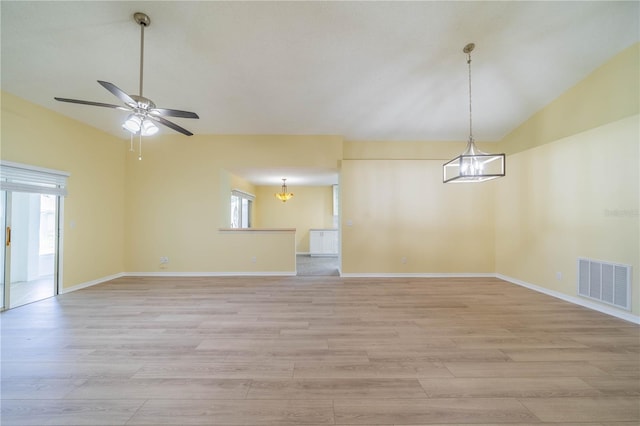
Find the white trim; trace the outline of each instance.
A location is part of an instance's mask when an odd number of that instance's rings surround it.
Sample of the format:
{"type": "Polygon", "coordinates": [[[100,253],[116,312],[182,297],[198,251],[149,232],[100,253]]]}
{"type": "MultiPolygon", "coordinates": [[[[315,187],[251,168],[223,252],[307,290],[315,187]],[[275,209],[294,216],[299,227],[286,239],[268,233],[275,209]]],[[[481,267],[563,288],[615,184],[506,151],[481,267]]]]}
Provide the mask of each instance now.
{"type": "Polygon", "coordinates": [[[236,196],[247,199],[253,201],[256,199],[255,195],[238,189],[232,189],[231,191],[231,195],[236,196]]]}
{"type": "Polygon", "coordinates": [[[126,273],[118,273],[116,274],[100,278],[73,286],[68,288],[63,288],[59,289],[59,294],[64,294],[68,293],[93,286],[99,284],[113,280],[119,278],[126,276],[126,273]]]}
{"type": "Polygon", "coordinates": [[[58,199],[58,220],[56,226],[58,227],[57,256],[57,283],[56,281],[57,289],[56,287],[57,294],[62,294],[62,286],[64,282],[63,277],[64,249],[64,203],[65,197],[59,196],[58,199]]]}
{"type": "Polygon", "coordinates": [[[490,278],[495,278],[495,273],[342,273],[341,276],[347,278],[409,278],[413,277],[418,278],[490,278]]]}
{"type": "Polygon", "coordinates": [[[275,272],[128,272],[123,274],[123,276],[132,277],[230,277],[239,276],[237,277],[248,276],[262,277],[271,276],[296,276],[296,271],[277,271],[275,272]]]}
{"type": "Polygon", "coordinates": [[[609,315],[637,324],[640,324],[640,317],[632,314],[615,309],[611,307],[588,301],[581,298],[572,296],[519,280],[515,278],[496,273],[495,277],[511,283],[551,296],[565,301],[574,304],[581,306],[609,315]]]}

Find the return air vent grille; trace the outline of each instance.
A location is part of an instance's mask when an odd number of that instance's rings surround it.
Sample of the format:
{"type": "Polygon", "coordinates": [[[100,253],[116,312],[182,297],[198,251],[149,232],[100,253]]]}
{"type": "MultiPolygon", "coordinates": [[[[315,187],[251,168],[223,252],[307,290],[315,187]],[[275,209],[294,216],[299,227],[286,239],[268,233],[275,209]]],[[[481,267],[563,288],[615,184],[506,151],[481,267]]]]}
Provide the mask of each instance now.
{"type": "Polygon", "coordinates": [[[621,308],[631,311],[631,266],[598,261],[582,258],[578,258],[578,295],[589,298],[621,308]]]}

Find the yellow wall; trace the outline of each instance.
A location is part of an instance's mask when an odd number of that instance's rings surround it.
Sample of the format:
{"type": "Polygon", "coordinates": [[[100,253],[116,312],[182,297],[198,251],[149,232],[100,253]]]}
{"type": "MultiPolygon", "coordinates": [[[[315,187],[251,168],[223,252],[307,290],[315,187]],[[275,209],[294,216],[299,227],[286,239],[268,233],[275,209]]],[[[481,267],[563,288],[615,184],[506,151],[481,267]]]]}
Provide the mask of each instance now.
{"type": "Polygon", "coordinates": [[[515,153],[564,138],[638,113],[640,106],[640,43],[636,43],[612,58],[577,84],[519,126],[499,143],[496,152],[515,153]]]}
{"type": "Polygon", "coordinates": [[[219,244],[224,250],[213,254],[225,258],[225,269],[219,272],[269,274],[280,274],[284,273],[295,274],[296,268],[295,245],[295,232],[287,230],[268,231],[252,230],[235,230],[231,231],[219,231],[215,237],[220,240],[219,244]]]}
{"type": "Polygon", "coordinates": [[[509,156],[509,175],[497,184],[496,205],[496,272],[570,296],[576,296],[577,257],[582,257],[632,265],[633,271],[634,314],[639,314],[640,286],[636,271],[640,271],[639,162],[640,119],[634,116],[509,156]],[[561,280],[556,278],[556,272],[561,272],[561,280]]]}
{"type": "MultiPolygon", "coordinates": [[[[345,141],[343,159],[374,160],[381,159],[396,160],[419,159],[428,159],[449,160],[461,154],[465,149],[467,142],[421,142],[417,141],[409,142],[360,141],[345,141]]],[[[491,142],[487,143],[477,143],[478,148],[486,152],[498,152],[495,143],[491,142]]],[[[461,129],[461,137],[464,137],[465,129],[461,129]]]]}
{"type": "Polygon", "coordinates": [[[343,160],[342,165],[341,181],[342,273],[492,273],[494,264],[493,181],[480,185],[443,185],[442,180],[442,160],[343,160]],[[401,262],[406,256],[406,263],[401,262]]]}
{"type": "Polygon", "coordinates": [[[242,191],[250,194],[255,195],[256,191],[256,186],[250,182],[243,178],[232,173],[231,174],[231,180],[230,182],[232,189],[242,191]]]}
{"type": "Polygon", "coordinates": [[[290,264],[295,248],[293,242],[287,252],[269,262],[250,263],[254,251],[276,254],[268,238],[242,237],[237,241],[246,243],[246,247],[235,252],[229,249],[230,240],[241,234],[219,234],[219,228],[229,227],[229,201],[234,177],[225,170],[233,169],[281,167],[337,168],[342,152],[342,139],[334,136],[245,136],[199,135],[187,138],[181,135],[166,134],[145,142],[143,161],[137,161],[133,155],[127,158],[126,222],[126,270],[130,272],[240,272],[236,253],[243,253],[242,263],[249,272],[260,266],[265,271],[295,271],[295,265],[290,264]],[[169,257],[169,265],[160,265],[160,256],[169,257]]]}
{"type": "Polygon", "coordinates": [[[62,288],[66,289],[124,271],[124,226],[125,150],[125,141],[3,92],[2,101],[1,156],[3,160],[71,172],[68,182],[68,194],[64,202],[64,242],[63,249],[64,255],[62,288]]]}
{"type": "Polygon", "coordinates": [[[640,266],[639,196],[640,188],[639,121],[639,103],[640,43],[622,52],[533,116],[499,143],[506,151],[516,153],[507,157],[507,177],[498,181],[496,188],[496,272],[532,284],[575,297],[577,258],[582,257],[633,265],[633,314],[640,313],[640,286],[638,281],[640,266]],[[556,271],[562,274],[560,281],[556,277],[556,271]]]}
{"type": "Polygon", "coordinates": [[[289,191],[294,193],[294,197],[285,203],[275,199],[274,194],[281,191],[281,186],[257,186],[256,203],[257,208],[256,227],[273,228],[296,228],[296,253],[309,253],[309,230],[313,228],[333,228],[333,190],[331,186],[307,186],[289,187],[289,191]]]}

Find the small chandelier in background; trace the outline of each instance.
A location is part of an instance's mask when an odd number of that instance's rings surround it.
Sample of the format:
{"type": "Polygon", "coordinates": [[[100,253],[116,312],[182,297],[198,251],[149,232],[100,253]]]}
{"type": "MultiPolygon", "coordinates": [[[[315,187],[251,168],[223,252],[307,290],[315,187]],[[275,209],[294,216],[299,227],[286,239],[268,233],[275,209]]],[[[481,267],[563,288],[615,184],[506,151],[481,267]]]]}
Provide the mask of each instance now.
{"type": "Polygon", "coordinates": [[[471,53],[476,46],[472,43],[465,45],[463,51],[468,57],[467,61],[469,72],[469,137],[466,149],[462,154],[443,165],[443,183],[449,183],[474,182],[481,182],[505,176],[505,154],[488,154],[481,151],[476,147],[472,131],[471,74],[471,53]]]}
{"type": "Polygon", "coordinates": [[[283,202],[285,202],[291,199],[294,195],[293,193],[288,192],[288,189],[286,183],[286,179],[284,178],[281,180],[283,181],[281,189],[281,192],[277,193],[274,194],[276,198],[282,201],[283,202]]]}

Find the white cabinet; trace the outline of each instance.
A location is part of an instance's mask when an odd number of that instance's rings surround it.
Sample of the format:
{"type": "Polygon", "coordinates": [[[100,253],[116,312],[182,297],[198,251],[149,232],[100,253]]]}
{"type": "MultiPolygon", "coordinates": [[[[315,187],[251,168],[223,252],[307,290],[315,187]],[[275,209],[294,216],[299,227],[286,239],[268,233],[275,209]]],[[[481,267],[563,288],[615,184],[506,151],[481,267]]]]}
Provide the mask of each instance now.
{"type": "Polygon", "coordinates": [[[310,256],[338,256],[338,229],[310,229],[310,256]]]}

